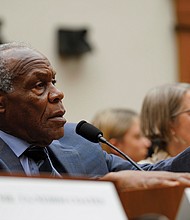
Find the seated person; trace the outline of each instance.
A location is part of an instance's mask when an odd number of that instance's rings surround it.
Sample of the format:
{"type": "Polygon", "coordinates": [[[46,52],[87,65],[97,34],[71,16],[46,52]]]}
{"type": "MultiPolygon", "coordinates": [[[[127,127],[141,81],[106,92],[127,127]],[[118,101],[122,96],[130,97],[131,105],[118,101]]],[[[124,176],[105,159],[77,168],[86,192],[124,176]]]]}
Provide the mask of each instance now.
{"type": "Polygon", "coordinates": [[[144,134],[152,143],[151,151],[153,151],[151,155],[145,160],[141,161],[141,163],[147,162],[151,163],[155,163],[161,160],[176,156],[190,146],[190,137],[189,133],[190,127],[190,101],[190,84],[186,83],[174,83],[172,84],[165,84],[154,88],[149,91],[145,97],[142,105],[141,116],[142,126],[142,130],[144,134]]]}
{"type": "MultiPolygon", "coordinates": [[[[104,138],[128,156],[134,161],[137,162],[146,158],[148,153],[148,149],[150,146],[150,142],[147,138],[142,135],[140,124],[140,120],[138,114],[134,111],[129,109],[121,108],[109,108],[98,112],[92,119],[92,124],[103,132],[104,138]]],[[[115,154],[122,157],[119,153],[105,144],[102,144],[102,147],[106,152],[115,154]]]]}

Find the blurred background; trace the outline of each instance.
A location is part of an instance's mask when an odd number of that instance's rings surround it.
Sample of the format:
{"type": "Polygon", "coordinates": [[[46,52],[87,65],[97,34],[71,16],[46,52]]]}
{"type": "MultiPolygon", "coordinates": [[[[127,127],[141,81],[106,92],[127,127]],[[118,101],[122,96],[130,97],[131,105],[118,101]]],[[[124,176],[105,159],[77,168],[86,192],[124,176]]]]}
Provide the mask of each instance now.
{"type": "Polygon", "coordinates": [[[178,41],[176,37],[176,30],[180,29],[177,25],[176,6],[173,0],[63,0],[21,0],[17,1],[9,0],[0,0],[0,42],[18,41],[27,43],[47,56],[57,73],[57,87],[63,91],[65,95],[63,103],[67,111],[66,116],[67,120],[71,122],[77,122],[82,119],[91,120],[94,114],[101,109],[109,107],[125,107],[140,111],[142,101],[147,91],[151,88],[161,84],[179,81],[179,58],[178,41]],[[76,48],[70,48],[71,52],[66,51],[70,41],[71,47],[76,43],[76,48]],[[72,44],[72,41],[78,41],[72,44]]]}

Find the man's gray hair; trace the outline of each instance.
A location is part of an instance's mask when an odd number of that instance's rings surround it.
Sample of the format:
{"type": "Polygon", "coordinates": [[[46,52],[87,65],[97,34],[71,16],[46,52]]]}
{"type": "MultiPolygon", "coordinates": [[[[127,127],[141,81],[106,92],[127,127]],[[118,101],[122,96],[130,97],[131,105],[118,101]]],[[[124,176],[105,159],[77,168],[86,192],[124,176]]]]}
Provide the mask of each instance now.
{"type": "Polygon", "coordinates": [[[18,48],[30,48],[29,46],[23,43],[12,42],[12,43],[1,44],[0,47],[0,91],[7,93],[11,92],[13,89],[13,87],[12,82],[17,73],[12,72],[9,68],[9,66],[7,62],[6,55],[6,51],[11,49],[18,48]]]}

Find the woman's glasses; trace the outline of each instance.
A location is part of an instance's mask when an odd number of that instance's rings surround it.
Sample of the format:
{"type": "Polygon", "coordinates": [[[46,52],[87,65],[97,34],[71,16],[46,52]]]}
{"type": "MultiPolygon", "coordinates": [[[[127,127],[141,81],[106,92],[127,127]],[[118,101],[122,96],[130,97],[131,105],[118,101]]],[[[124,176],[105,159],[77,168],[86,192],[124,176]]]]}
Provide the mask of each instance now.
{"type": "Polygon", "coordinates": [[[182,114],[185,113],[190,113],[190,109],[185,110],[180,112],[175,113],[177,114],[172,115],[172,118],[177,117],[177,116],[182,114]]]}

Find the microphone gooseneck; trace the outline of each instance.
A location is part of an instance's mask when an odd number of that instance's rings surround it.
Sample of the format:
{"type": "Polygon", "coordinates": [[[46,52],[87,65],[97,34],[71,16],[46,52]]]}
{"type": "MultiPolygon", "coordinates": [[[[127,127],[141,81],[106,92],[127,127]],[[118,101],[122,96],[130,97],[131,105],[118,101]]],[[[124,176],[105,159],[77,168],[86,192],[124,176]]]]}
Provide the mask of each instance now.
{"type": "Polygon", "coordinates": [[[83,120],[79,122],[76,127],[76,133],[86,139],[92,142],[97,143],[99,142],[103,143],[107,145],[116,151],[120,154],[126,159],[134,166],[139,170],[144,171],[144,170],[135,163],[132,159],[117,148],[109,142],[103,137],[103,133],[97,128],[91,124],[90,124],[84,120],[83,120]]]}

